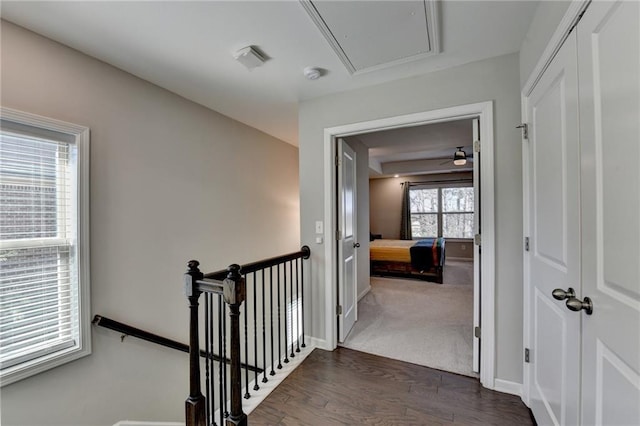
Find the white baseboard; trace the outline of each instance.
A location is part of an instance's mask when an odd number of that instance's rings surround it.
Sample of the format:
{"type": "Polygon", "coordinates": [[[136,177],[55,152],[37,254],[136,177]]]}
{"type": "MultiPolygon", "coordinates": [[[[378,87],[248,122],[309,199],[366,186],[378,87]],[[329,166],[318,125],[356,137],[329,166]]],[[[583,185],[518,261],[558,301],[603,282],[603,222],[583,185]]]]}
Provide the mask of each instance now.
{"type": "Polygon", "coordinates": [[[474,258],[461,257],[447,256],[446,255],[445,264],[446,267],[446,260],[463,261],[473,262],[474,260],[474,258]]]}
{"type": "Polygon", "coordinates": [[[493,390],[522,397],[522,384],[520,383],[499,379],[494,379],[494,386],[493,390]]]}
{"type": "MultiPolygon", "coordinates": [[[[261,380],[262,374],[258,378],[259,391],[252,390],[255,384],[255,379],[249,383],[249,391],[252,397],[248,399],[243,399],[242,407],[245,414],[249,414],[292,372],[297,368],[316,347],[315,342],[317,339],[306,337],[305,342],[306,348],[301,348],[300,352],[295,354],[295,357],[289,359],[289,363],[282,363],[283,368],[278,370],[275,376],[266,375],[269,381],[263,384],[261,380]]],[[[217,409],[213,419],[219,419],[220,414],[217,409]]],[[[242,392],[244,396],[245,389],[242,392]]]]}
{"type": "Polygon", "coordinates": [[[371,288],[371,287],[369,284],[366,289],[361,292],[358,296],[358,301],[360,301],[364,296],[370,292],[371,288]]]}
{"type": "Polygon", "coordinates": [[[305,338],[308,346],[325,350],[333,350],[330,348],[328,348],[326,340],[313,337],[309,336],[306,336],[305,338]]]}

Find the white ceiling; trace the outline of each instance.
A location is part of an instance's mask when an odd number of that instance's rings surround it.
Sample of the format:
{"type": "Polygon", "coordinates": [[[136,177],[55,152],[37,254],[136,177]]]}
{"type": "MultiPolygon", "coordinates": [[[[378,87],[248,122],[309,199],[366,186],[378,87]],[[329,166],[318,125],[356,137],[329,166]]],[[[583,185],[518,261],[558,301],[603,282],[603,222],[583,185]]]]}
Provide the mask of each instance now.
{"type": "MultiPolygon", "coordinates": [[[[298,103],[303,100],[421,74],[486,58],[518,51],[536,7],[537,1],[462,1],[446,0],[438,2],[440,54],[420,60],[368,72],[350,74],[299,1],[280,1],[64,1],[25,2],[2,0],[2,18],[74,48],[294,145],[298,138],[298,103]],[[264,65],[249,71],[233,59],[232,52],[249,45],[255,45],[270,58],[264,65]],[[301,71],[308,65],[325,69],[325,75],[317,81],[307,81],[301,71]]],[[[373,5],[388,7],[391,2],[360,1],[355,14],[347,12],[356,29],[358,22],[379,19],[380,9],[373,5]],[[372,6],[370,17],[362,4],[372,6]]],[[[402,43],[407,31],[400,31],[396,19],[395,28],[380,26],[387,38],[397,45],[402,43]]],[[[336,5],[353,6],[351,1],[331,3],[333,14],[336,5]]],[[[423,7],[421,0],[411,2],[423,7]]],[[[366,44],[370,38],[364,37],[362,42],[366,44]]]]}

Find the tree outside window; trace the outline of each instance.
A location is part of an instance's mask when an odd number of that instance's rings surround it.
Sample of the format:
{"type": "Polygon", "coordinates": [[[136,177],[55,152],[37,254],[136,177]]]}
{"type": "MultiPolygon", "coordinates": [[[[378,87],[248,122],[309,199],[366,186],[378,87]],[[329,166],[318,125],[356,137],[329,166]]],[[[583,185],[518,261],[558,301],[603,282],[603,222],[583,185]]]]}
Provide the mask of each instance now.
{"type": "Polygon", "coordinates": [[[412,232],[414,238],[436,237],[455,238],[473,238],[474,230],[474,191],[472,187],[453,187],[449,188],[418,188],[410,190],[410,201],[412,232]]]}

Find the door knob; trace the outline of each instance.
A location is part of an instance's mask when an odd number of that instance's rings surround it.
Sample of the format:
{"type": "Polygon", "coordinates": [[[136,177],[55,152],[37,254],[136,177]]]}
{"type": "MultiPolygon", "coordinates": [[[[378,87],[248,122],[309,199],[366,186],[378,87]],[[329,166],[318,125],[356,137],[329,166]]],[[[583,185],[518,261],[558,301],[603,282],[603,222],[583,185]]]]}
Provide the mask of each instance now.
{"type": "Polygon", "coordinates": [[[566,291],[558,288],[559,289],[554,289],[552,292],[552,296],[557,300],[563,300],[571,298],[575,298],[575,292],[573,288],[569,287],[566,291]]]}
{"type": "Polygon", "coordinates": [[[572,297],[567,300],[566,304],[567,308],[573,311],[578,311],[585,310],[587,315],[591,315],[593,312],[593,303],[589,297],[585,297],[583,301],[574,297],[572,297]]]}
{"type": "Polygon", "coordinates": [[[360,247],[360,243],[354,243],[353,246],[354,248],[358,248],[360,247]]]}

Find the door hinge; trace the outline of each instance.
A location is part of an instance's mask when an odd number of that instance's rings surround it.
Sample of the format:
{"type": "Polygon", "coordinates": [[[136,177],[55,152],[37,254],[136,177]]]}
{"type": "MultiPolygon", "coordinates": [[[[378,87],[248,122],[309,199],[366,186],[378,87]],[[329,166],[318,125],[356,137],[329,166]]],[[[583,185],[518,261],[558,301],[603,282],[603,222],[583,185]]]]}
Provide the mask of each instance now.
{"type": "Polygon", "coordinates": [[[336,315],[342,315],[342,305],[337,305],[336,308],[336,315]]]}
{"type": "Polygon", "coordinates": [[[340,166],[341,162],[340,164],[340,156],[336,156],[335,159],[335,165],[336,167],[340,166]]]}
{"type": "Polygon", "coordinates": [[[474,327],[474,337],[480,339],[481,337],[481,328],[479,326],[475,326],[477,327],[474,327]]]}
{"type": "Polygon", "coordinates": [[[480,153],[481,147],[481,143],[478,139],[477,141],[474,141],[473,146],[473,151],[476,153],[480,153]]]}
{"type": "Polygon", "coordinates": [[[336,240],[339,241],[342,239],[342,235],[340,230],[337,230],[336,233],[336,240]]]}
{"type": "Polygon", "coordinates": [[[529,237],[525,237],[524,240],[524,245],[525,251],[530,251],[530,241],[529,237]]]}
{"type": "Polygon", "coordinates": [[[528,128],[528,124],[527,123],[523,123],[515,127],[522,129],[522,135],[523,139],[528,140],[529,134],[528,128]]]}
{"type": "Polygon", "coordinates": [[[525,363],[530,363],[530,350],[529,348],[525,348],[524,351],[524,359],[525,363]]]}
{"type": "Polygon", "coordinates": [[[481,234],[475,234],[474,239],[474,244],[480,246],[481,244],[481,234]]]}

